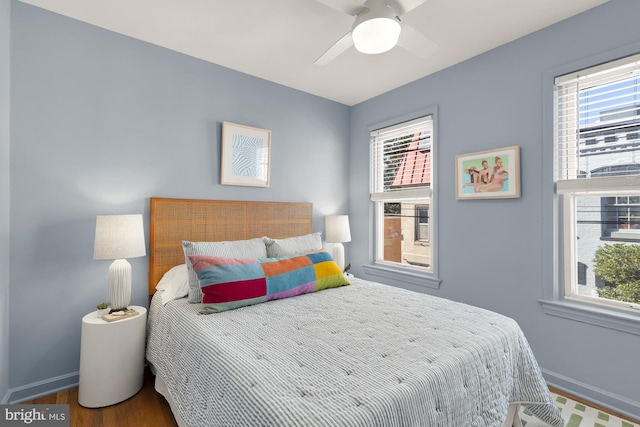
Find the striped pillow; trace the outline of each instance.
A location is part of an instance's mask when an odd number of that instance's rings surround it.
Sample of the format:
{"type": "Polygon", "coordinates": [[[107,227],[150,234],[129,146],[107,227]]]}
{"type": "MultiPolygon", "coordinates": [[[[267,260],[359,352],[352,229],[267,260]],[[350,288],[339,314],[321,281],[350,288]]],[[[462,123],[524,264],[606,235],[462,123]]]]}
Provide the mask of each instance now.
{"type": "Polygon", "coordinates": [[[272,258],[293,255],[299,255],[320,250],[322,247],[322,240],[320,231],[310,234],[282,239],[274,239],[267,237],[263,237],[266,247],[267,257],[272,258]]]}
{"type": "Polygon", "coordinates": [[[326,250],[308,254],[275,258],[225,258],[212,256],[196,255],[189,257],[194,270],[199,278],[203,297],[201,315],[220,312],[277,299],[287,298],[302,294],[350,284],[338,266],[326,250]]]}

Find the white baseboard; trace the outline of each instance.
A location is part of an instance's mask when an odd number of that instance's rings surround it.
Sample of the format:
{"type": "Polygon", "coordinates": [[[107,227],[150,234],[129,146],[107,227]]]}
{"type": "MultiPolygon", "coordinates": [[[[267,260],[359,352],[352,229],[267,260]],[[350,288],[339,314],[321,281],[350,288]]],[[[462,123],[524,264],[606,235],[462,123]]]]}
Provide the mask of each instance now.
{"type": "Polygon", "coordinates": [[[0,399],[0,404],[7,404],[9,400],[10,393],[10,389],[9,391],[8,389],[4,396],[3,395],[0,399]]]}
{"type": "Polygon", "coordinates": [[[79,371],[67,374],[45,380],[14,388],[9,390],[6,399],[6,403],[12,404],[34,399],[43,396],[78,386],[79,380],[79,371]]]}
{"type": "Polygon", "coordinates": [[[640,420],[640,402],[632,400],[599,388],[548,370],[542,369],[543,375],[549,386],[565,392],[566,393],[617,413],[625,417],[636,420],[640,420]]]}

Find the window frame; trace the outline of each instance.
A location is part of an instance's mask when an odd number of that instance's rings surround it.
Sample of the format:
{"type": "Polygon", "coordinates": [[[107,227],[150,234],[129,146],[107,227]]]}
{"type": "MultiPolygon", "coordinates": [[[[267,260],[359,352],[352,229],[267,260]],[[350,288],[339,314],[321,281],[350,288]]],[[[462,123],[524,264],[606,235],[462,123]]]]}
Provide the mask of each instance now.
{"type": "MultiPolygon", "coordinates": [[[[380,281],[390,281],[394,285],[422,288],[439,289],[441,282],[438,276],[438,272],[437,217],[437,170],[438,112],[437,106],[433,106],[407,114],[389,119],[367,126],[367,138],[370,142],[371,132],[428,116],[432,117],[431,158],[431,172],[432,176],[431,189],[431,195],[424,204],[430,206],[430,227],[431,271],[421,268],[376,260],[378,238],[384,234],[376,220],[380,215],[384,202],[376,202],[369,200],[370,212],[369,218],[370,242],[369,264],[362,265],[365,273],[380,281]]],[[[369,160],[372,156],[373,144],[369,143],[369,160]]],[[[371,170],[371,163],[368,168],[371,170]]]]}
{"type": "Polygon", "coordinates": [[[539,302],[544,313],[550,315],[603,327],[640,336],[640,310],[622,308],[583,299],[567,298],[564,293],[565,267],[563,260],[565,248],[564,242],[566,230],[564,224],[565,209],[563,203],[563,196],[556,191],[555,173],[554,106],[555,77],[586,69],[598,64],[607,63],[640,52],[640,43],[634,43],[618,49],[614,49],[553,68],[543,72],[543,103],[542,108],[543,120],[542,124],[543,136],[542,153],[543,157],[542,168],[543,197],[542,228],[551,232],[542,232],[542,246],[553,250],[544,251],[542,263],[543,285],[543,294],[539,302]]]}

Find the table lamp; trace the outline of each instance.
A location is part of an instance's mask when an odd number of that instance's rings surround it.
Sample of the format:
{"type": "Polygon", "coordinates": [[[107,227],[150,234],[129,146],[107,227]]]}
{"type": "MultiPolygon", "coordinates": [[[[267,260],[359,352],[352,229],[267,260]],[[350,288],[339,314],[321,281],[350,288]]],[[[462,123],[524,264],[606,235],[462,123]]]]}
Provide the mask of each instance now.
{"type": "Polygon", "coordinates": [[[96,221],[94,256],[94,260],[115,260],[108,268],[108,301],[110,308],[110,312],[121,311],[126,311],[131,298],[131,265],[125,258],[141,257],[146,255],[142,214],[135,214],[131,215],[98,215],[96,221]]]}
{"type": "Polygon", "coordinates": [[[325,217],[325,230],[326,242],[333,243],[332,255],[334,260],[342,271],[345,266],[344,247],[342,243],[351,241],[350,229],[348,215],[332,215],[325,217]]]}

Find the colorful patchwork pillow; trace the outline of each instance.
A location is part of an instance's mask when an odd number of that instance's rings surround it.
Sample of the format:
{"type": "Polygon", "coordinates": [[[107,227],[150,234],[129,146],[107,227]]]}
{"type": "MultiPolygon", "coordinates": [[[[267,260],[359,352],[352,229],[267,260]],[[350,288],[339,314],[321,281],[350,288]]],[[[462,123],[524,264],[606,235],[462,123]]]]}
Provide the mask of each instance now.
{"type": "Polygon", "coordinates": [[[253,258],[268,257],[265,244],[263,238],[253,238],[255,239],[231,241],[211,242],[200,242],[182,241],[183,250],[185,255],[185,262],[187,267],[189,283],[188,302],[193,303],[200,303],[202,299],[202,294],[198,278],[191,265],[189,257],[195,255],[203,255],[233,258],[253,258]]]}
{"type": "Polygon", "coordinates": [[[194,270],[199,278],[202,292],[202,314],[221,312],[241,307],[284,298],[350,284],[329,253],[325,251],[321,251],[308,254],[275,258],[225,258],[212,256],[196,255],[189,257],[194,270]]]}

